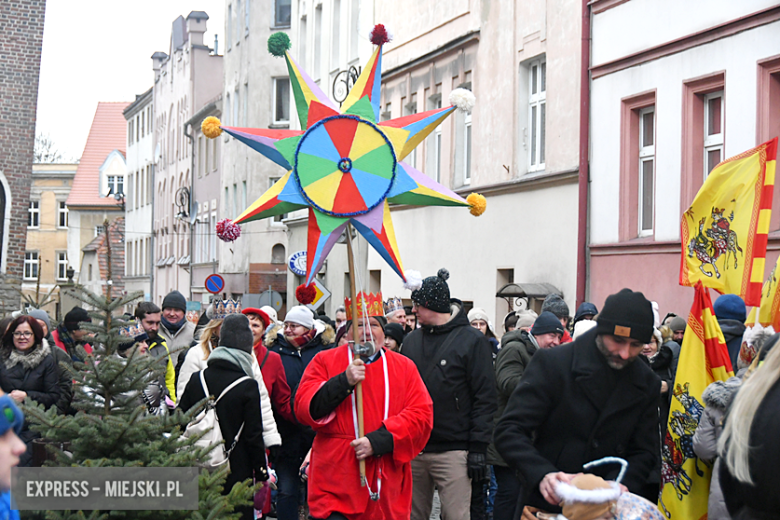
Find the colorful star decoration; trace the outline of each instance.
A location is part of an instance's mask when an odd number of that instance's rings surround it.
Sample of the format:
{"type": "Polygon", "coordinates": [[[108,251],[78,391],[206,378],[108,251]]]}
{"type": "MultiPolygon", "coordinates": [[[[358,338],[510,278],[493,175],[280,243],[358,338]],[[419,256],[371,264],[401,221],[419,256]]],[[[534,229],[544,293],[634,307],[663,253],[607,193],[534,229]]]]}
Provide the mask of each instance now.
{"type": "MultiPolygon", "coordinates": [[[[339,110],[287,52],[289,41],[285,36],[279,55],[284,54],[302,130],[241,128],[221,126],[217,118],[207,118],[202,125],[205,136],[214,138],[224,131],[284,168],[288,172],[235,220],[236,224],[280,215],[308,207],[307,284],[311,283],[327,255],[350,222],[402,279],[406,280],[401,261],[388,203],[415,205],[466,206],[476,215],[484,211],[485,201],[481,195],[473,194],[464,199],[403,161],[440,123],[458,107],[452,106],[379,122],[382,44],[389,41],[382,26],[377,26],[372,33],[372,42],[378,46],[339,110]]],[[[451,100],[465,99],[459,106],[468,110],[473,106],[473,94],[459,89],[450,96],[451,100]]]]}

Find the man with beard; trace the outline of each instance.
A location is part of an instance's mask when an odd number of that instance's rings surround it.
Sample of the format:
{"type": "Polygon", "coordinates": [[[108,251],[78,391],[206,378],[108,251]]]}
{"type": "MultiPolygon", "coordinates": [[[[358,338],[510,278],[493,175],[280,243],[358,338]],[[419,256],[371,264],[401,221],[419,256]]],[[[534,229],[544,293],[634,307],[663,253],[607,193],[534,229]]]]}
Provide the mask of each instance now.
{"type": "Polygon", "coordinates": [[[159,334],[164,339],[167,346],[175,367],[176,366],[179,354],[190,347],[194,338],[195,324],[186,319],[187,302],[184,296],[178,291],[174,290],[164,297],[162,304],[162,312],[159,330],[159,334]]]}
{"type": "Polygon", "coordinates": [[[176,403],[176,383],[175,366],[169,352],[169,348],[164,337],[159,334],[159,330],[161,321],[161,309],[152,302],[141,302],[136,308],[134,315],[148,336],[147,344],[148,348],[147,352],[160,359],[166,364],[165,379],[165,383],[169,396],[176,403]]]}
{"type": "MultiPolygon", "coordinates": [[[[660,446],[657,427],[660,381],[646,363],[635,363],[644,345],[652,339],[654,318],[651,304],[642,293],[625,289],[608,297],[595,327],[572,342],[560,347],[536,352],[507,404],[505,412],[495,428],[494,440],[496,447],[507,463],[522,474],[526,484],[523,504],[549,512],[560,512],[556,487],[559,482],[569,482],[588,462],[609,456],[618,456],[628,461],[628,469],[622,482],[631,492],[640,493],[650,473],[660,462],[660,446]]],[[[588,470],[608,480],[615,480],[619,469],[611,464],[588,470]]]]}

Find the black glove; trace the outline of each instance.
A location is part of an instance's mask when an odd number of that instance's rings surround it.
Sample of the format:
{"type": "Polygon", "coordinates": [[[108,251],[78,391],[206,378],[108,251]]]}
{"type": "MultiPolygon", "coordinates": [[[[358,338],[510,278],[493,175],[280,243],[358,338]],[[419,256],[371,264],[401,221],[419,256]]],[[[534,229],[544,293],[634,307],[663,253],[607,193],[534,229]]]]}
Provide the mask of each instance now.
{"type": "Polygon", "coordinates": [[[487,477],[487,467],[485,454],[479,453],[469,452],[467,459],[467,467],[468,477],[474,481],[484,481],[487,477]]]}
{"type": "Polygon", "coordinates": [[[275,464],[278,459],[279,455],[280,447],[279,445],[276,445],[268,447],[268,459],[271,464],[275,464]]]}

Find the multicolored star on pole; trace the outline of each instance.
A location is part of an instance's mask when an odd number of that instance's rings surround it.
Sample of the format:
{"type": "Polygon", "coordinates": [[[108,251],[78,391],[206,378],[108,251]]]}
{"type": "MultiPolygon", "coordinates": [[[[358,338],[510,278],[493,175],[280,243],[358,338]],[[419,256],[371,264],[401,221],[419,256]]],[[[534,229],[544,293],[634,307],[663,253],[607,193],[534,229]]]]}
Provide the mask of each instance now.
{"type": "MultiPolygon", "coordinates": [[[[298,65],[288,52],[289,41],[283,33],[272,35],[268,42],[271,53],[285,57],[301,127],[306,130],[288,130],[223,127],[216,118],[208,118],[202,123],[204,135],[214,138],[224,131],[286,169],[287,173],[236,219],[236,224],[280,215],[308,207],[307,284],[311,283],[326,257],[350,222],[402,279],[406,280],[398,249],[389,203],[416,205],[467,206],[476,215],[484,211],[485,201],[481,195],[473,194],[464,199],[403,161],[457,106],[452,106],[379,122],[381,76],[382,44],[389,41],[383,26],[377,25],[370,37],[377,48],[339,109],[298,65]],[[278,46],[281,39],[282,49],[274,53],[272,42],[278,46]]],[[[453,98],[466,99],[465,109],[473,107],[473,95],[465,90],[453,98]]]]}

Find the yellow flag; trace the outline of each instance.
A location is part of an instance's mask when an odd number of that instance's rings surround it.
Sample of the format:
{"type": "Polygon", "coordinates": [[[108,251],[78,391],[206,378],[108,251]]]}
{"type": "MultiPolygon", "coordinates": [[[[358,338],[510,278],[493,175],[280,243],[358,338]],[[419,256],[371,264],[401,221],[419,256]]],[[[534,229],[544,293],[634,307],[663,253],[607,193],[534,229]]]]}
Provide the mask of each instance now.
{"type": "Polygon", "coordinates": [[[780,291],[778,291],[778,276],[780,276],[780,271],[777,269],[780,264],[780,256],[773,269],[764,283],[762,290],[760,308],[753,308],[745,323],[749,326],[753,326],[757,322],[763,327],[772,326],[774,330],[780,330],[780,291]]]}
{"type": "Polygon", "coordinates": [[[701,396],[708,385],[717,380],[724,381],[734,375],[723,335],[714,313],[708,290],[701,283],[697,283],[694,303],[688,318],[687,327],[682,346],[674,385],[667,430],[662,445],[662,492],[658,507],[669,520],[700,520],[706,518],[712,467],[706,462],[698,459],[693,451],[692,439],[704,409],[701,396]]]}
{"type": "Polygon", "coordinates": [[[712,170],[689,208],[683,215],[681,221],[682,254],[680,276],[680,285],[693,286],[698,282],[721,293],[732,293],[741,296],[748,306],[760,305],[775,172],[777,137],[770,141],[719,164],[712,170]]]}

